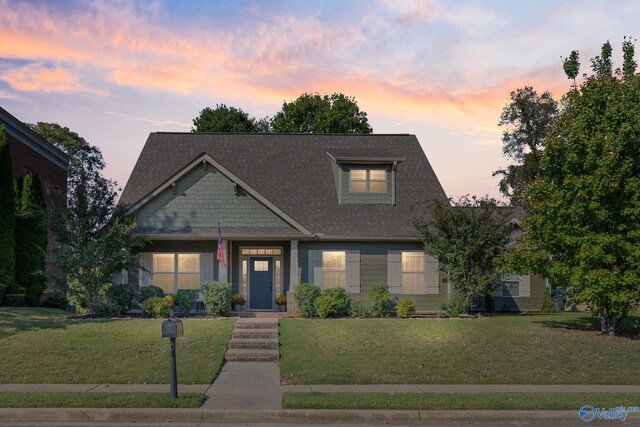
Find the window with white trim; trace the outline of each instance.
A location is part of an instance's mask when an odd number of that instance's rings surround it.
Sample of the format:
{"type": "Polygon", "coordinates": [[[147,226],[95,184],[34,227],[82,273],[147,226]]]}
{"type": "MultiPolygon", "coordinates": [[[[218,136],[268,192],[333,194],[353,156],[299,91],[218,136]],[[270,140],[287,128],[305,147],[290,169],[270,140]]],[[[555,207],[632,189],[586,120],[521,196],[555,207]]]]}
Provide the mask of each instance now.
{"type": "Polygon", "coordinates": [[[519,275],[508,273],[510,274],[503,274],[502,278],[502,282],[495,286],[493,296],[496,297],[518,297],[520,294],[520,277],[519,275]]]}
{"type": "Polygon", "coordinates": [[[425,294],[424,252],[420,251],[409,251],[407,252],[402,252],[402,260],[401,289],[403,294],[425,294]]]}
{"type": "Polygon", "coordinates": [[[351,169],[349,172],[349,193],[387,193],[387,171],[383,169],[351,169]]]}
{"type": "Polygon", "coordinates": [[[323,251],[323,264],[322,262],[323,279],[322,284],[324,288],[336,288],[334,287],[345,288],[346,259],[346,252],[342,251],[323,251]]]}
{"type": "Polygon", "coordinates": [[[200,289],[200,253],[153,253],[152,272],[153,284],[163,289],[164,293],[174,293],[181,289],[200,289]]]}

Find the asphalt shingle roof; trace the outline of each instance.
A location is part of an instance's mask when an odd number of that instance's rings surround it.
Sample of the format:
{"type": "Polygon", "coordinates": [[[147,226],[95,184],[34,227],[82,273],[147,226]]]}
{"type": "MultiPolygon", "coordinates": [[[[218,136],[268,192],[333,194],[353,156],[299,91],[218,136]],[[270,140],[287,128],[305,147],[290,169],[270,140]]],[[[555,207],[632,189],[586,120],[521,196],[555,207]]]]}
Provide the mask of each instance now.
{"type": "Polygon", "coordinates": [[[415,206],[435,199],[446,200],[446,196],[415,135],[303,134],[176,133],[151,133],[143,149],[119,201],[120,205],[126,207],[135,204],[203,154],[208,154],[264,197],[313,233],[329,236],[359,236],[375,238],[415,237],[415,233],[409,222],[416,214],[415,206]],[[339,205],[332,165],[333,161],[326,153],[332,149],[354,154],[378,156],[383,153],[405,158],[397,167],[397,190],[396,205],[339,205]]]}

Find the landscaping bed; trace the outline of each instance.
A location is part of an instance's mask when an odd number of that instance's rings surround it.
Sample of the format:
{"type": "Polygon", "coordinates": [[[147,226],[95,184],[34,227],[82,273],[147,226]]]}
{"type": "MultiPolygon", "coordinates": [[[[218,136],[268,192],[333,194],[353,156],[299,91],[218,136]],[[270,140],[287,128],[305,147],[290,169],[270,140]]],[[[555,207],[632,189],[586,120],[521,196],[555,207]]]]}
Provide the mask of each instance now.
{"type": "MultiPolygon", "coordinates": [[[[0,383],[135,383],[169,383],[169,341],[161,337],[161,319],[69,319],[63,311],[44,308],[16,308],[0,307],[0,383]]],[[[184,336],[177,339],[178,380],[182,384],[206,384],[212,382],[222,365],[224,353],[235,319],[197,319],[185,318],[184,323],[184,336]]]]}
{"type": "Polygon", "coordinates": [[[286,383],[297,384],[550,384],[635,384],[640,376],[640,342],[638,338],[638,317],[632,318],[627,322],[626,337],[601,336],[598,331],[598,320],[585,313],[563,313],[550,315],[499,315],[474,319],[280,319],[281,376],[286,383]]]}

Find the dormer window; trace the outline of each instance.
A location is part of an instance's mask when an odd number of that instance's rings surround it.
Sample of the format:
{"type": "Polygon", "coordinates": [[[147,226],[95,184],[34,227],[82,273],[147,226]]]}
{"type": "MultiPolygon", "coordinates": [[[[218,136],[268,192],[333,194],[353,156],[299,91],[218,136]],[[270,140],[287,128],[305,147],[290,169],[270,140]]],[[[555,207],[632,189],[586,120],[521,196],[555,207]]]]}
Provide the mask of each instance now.
{"type": "Polygon", "coordinates": [[[349,175],[349,193],[387,193],[387,171],[383,169],[351,169],[349,175]]]}

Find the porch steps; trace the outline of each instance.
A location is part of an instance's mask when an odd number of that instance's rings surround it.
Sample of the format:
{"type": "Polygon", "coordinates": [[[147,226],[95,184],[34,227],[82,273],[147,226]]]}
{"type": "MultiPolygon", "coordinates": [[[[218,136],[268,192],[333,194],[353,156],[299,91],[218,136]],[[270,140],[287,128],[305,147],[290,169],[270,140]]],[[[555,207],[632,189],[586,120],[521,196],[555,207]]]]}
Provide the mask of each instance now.
{"type": "Polygon", "coordinates": [[[225,360],[230,361],[279,361],[278,322],[276,318],[241,318],[236,322],[232,337],[228,344],[228,348],[225,354],[225,360]]]}

